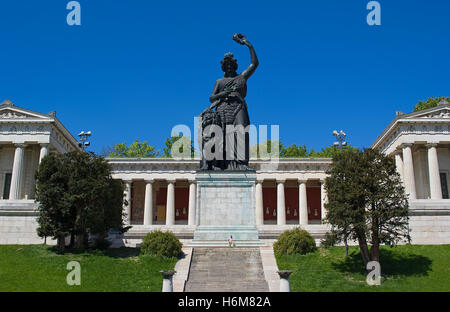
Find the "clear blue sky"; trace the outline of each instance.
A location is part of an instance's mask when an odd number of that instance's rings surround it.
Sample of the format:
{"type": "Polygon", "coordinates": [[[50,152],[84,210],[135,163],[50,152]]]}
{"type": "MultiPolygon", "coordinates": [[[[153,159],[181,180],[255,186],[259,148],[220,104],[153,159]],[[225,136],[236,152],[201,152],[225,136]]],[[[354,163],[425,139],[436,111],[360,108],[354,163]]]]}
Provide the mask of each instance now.
{"type": "Polygon", "coordinates": [[[206,107],[215,81],[222,76],[219,62],[226,52],[233,52],[239,63],[239,72],[250,63],[248,49],[231,41],[232,33],[241,32],[253,43],[260,61],[260,66],[248,83],[247,101],[252,124],[279,124],[281,141],[287,144],[304,144],[317,150],[333,142],[332,129],[347,131],[350,144],[359,147],[369,146],[395,116],[395,110],[410,112],[418,101],[433,96],[450,96],[450,1],[381,0],[381,26],[368,26],[366,22],[368,0],[331,1],[136,1],[81,0],[81,26],[68,26],[66,22],[66,0],[27,1],[1,0],[0,36],[2,44],[0,51],[0,102],[9,97],[17,106],[46,113],[55,109],[60,120],[75,135],[82,130],[92,130],[92,150],[99,153],[104,147],[123,142],[131,143],[136,139],[145,140],[161,149],[174,124],[186,124],[193,128],[193,118],[206,107]]]}

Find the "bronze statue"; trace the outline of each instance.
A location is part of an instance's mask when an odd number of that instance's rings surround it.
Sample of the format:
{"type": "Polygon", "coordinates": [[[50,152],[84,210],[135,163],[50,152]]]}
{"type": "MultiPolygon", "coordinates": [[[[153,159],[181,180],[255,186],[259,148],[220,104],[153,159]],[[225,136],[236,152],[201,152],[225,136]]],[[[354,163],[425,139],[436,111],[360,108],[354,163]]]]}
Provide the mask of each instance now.
{"type": "Polygon", "coordinates": [[[241,34],[233,34],[233,40],[242,45],[246,45],[249,49],[251,58],[251,65],[238,75],[236,71],[238,67],[237,62],[231,53],[225,54],[224,58],[221,62],[221,66],[224,73],[224,77],[216,81],[213,91],[209,99],[212,104],[202,112],[202,147],[207,142],[213,138],[203,134],[203,130],[208,126],[213,125],[221,126],[223,136],[222,149],[221,154],[224,156],[220,159],[206,160],[202,149],[202,160],[200,165],[200,169],[205,170],[252,170],[248,167],[249,157],[249,137],[248,128],[250,121],[246,103],[244,99],[246,95],[247,89],[246,83],[248,78],[253,74],[259,63],[255,51],[253,47],[246,37],[241,34]],[[245,133],[234,130],[245,129],[245,133]],[[227,147],[229,152],[227,155],[227,147]]]}

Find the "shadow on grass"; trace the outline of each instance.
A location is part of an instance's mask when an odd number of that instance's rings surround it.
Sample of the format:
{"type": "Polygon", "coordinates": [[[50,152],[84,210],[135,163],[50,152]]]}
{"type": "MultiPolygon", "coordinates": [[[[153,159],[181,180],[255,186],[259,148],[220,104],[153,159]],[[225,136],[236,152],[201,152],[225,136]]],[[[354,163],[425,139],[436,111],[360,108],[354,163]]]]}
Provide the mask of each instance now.
{"type": "MultiPolygon", "coordinates": [[[[395,249],[380,249],[380,256],[381,272],[383,276],[410,276],[414,275],[419,276],[427,276],[429,271],[431,271],[432,260],[425,256],[413,254],[402,254],[395,252],[395,249]]],[[[358,252],[353,252],[349,257],[342,261],[332,263],[333,268],[343,273],[359,273],[365,275],[366,273],[365,267],[362,260],[361,254],[358,252]]]]}
{"type": "MultiPolygon", "coordinates": [[[[66,247],[64,254],[69,255],[69,254],[90,256],[88,255],[105,256],[116,258],[124,258],[135,257],[140,255],[140,248],[125,247],[105,249],[106,250],[94,249],[78,249],[70,248],[66,247]]],[[[49,249],[50,252],[61,255],[61,254],[56,246],[51,246],[49,249]]]]}

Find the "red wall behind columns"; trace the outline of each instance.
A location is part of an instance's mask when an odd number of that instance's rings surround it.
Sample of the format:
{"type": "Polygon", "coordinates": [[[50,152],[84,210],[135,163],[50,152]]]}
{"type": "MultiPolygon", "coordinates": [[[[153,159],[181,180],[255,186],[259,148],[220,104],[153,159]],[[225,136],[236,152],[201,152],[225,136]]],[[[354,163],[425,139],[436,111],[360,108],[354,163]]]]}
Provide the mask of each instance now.
{"type": "MultiPolygon", "coordinates": [[[[181,187],[175,187],[175,209],[178,209],[179,213],[179,216],[176,216],[176,210],[175,213],[175,220],[187,220],[188,218],[189,195],[189,188],[181,187]],[[186,209],[186,214],[183,214],[183,207],[187,208],[186,209]]],[[[162,205],[166,206],[167,196],[167,187],[160,187],[156,194],[156,205],[162,205]]]]}
{"type": "Polygon", "coordinates": [[[189,188],[184,187],[180,188],[175,188],[175,207],[176,211],[178,208],[179,215],[177,216],[175,210],[175,219],[178,220],[187,220],[188,218],[189,195],[189,188]],[[183,208],[185,208],[185,214],[183,214],[183,208]]]}
{"type": "Polygon", "coordinates": [[[309,220],[313,220],[315,219],[320,220],[321,218],[321,191],[320,187],[307,187],[307,205],[309,209],[308,210],[308,218],[309,220]]]}
{"type": "Polygon", "coordinates": [[[276,214],[274,217],[274,210],[276,213],[277,203],[277,192],[276,187],[263,187],[263,210],[264,220],[274,220],[278,219],[277,218],[276,214]],[[266,211],[268,207],[269,212],[267,215],[266,211]]]}
{"type": "MultiPolygon", "coordinates": [[[[263,187],[263,204],[264,220],[276,220],[277,218],[276,213],[274,216],[274,211],[277,211],[277,187],[263,187]],[[269,214],[267,214],[267,208],[269,208],[269,214]]],[[[299,208],[298,188],[292,187],[285,187],[285,196],[286,218],[288,220],[293,220],[299,218],[298,213],[299,213],[298,206],[299,208]],[[294,215],[294,210],[296,210],[297,216],[294,215]],[[289,214],[287,213],[289,206],[289,214]]]]}
{"type": "Polygon", "coordinates": [[[299,220],[299,191],[298,187],[285,187],[285,199],[286,215],[286,219],[289,220],[299,220]],[[296,215],[294,215],[294,211],[296,211],[296,215]]]}

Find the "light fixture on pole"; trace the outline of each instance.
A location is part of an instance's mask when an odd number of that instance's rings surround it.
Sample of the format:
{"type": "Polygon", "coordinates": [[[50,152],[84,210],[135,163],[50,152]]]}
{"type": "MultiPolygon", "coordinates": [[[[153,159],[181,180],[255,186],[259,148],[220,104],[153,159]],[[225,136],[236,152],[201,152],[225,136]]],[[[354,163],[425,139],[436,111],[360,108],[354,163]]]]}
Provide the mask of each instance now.
{"type": "Polygon", "coordinates": [[[92,136],[91,135],[91,131],[86,131],[88,132],[82,131],[78,134],[81,142],[79,143],[78,144],[80,148],[84,151],[87,146],[90,146],[90,142],[87,141],[88,137],[92,136]]]}
{"type": "Polygon", "coordinates": [[[333,143],[333,146],[335,146],[341,149],[345,146],[347,146],[347,142],[345,141],[346,135],[346,134],[342,129],[339,133],[337,130],[334,130],[332,134],[335,136],[337,141],[333,143]]]}

